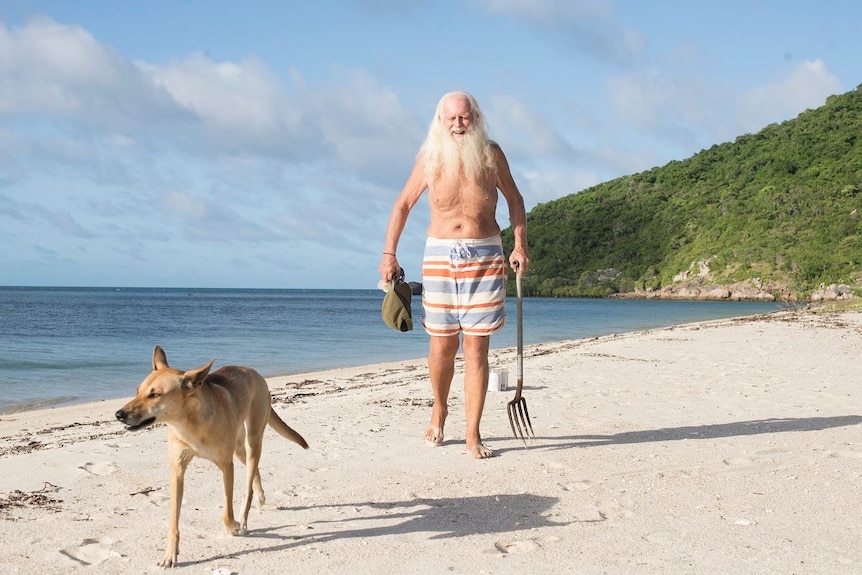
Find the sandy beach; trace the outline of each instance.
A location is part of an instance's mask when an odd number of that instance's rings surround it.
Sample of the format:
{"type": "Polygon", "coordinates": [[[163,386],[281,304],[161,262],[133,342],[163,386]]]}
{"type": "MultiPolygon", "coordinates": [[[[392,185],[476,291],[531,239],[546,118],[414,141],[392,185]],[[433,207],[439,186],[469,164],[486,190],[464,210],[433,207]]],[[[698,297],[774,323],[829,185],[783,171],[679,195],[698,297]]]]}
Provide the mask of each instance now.
{"type": "MultiPolygon", "coordinates": [[[[513,392],[488,392],[482,435],[498,457],[474,461],[465,450],[461,363],[453,387],[444,445],[433,449],[421,440],[430,414],[430,391],[424,359],[269,379],[277,412],[311,444],[307,452],[267,430],[261,469],[268,504],[250,515],[248,537],[228,537],[221,524],[221,478],[215,465],[197,458],[188,470],[182,515],[179,572],[211,575],[283,573],[406,573],[763,574],[849,574],[862,572],[862,360],[862,312],[820,314],[783,312],[766,316],[715,321],[627,334],[525,347],[525,394],[537,437],[528,449],[511,435],[505,408],[513,392]]],[[[0,416],[0,574],[47,574],[60,573],[136,574],[154,572],[164,549],[168,516],[166,430],[161,426],[132,434],[113,419],[122,400],[0,416]]],[[[514,385],[515,351],[492,350],[492,367],[510,368],[509,385],[514,385]]]]}

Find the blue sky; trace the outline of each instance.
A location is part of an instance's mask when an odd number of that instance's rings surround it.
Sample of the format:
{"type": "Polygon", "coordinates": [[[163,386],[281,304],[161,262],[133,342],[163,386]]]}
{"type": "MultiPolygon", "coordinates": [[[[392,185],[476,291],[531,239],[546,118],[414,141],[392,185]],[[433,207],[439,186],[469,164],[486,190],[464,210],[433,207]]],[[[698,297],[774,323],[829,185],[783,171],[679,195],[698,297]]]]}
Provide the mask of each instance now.
{"type": "MultiPolygon", "coordinates": [[[[592,0],[243,0],[88,0],[0,0],[0,285],[308,288],[325,287],[374,288],[389,209],[407,177],[440,95],[453,89],[469,90],[479,99],[492,136],[503,146],[528,209],[608,180],[686,158],[701,150],[788,119],[862,83],[860,71],[862,4],[849,0],[816,3],[791,0],[592,0]]],[[[408,223],[398,253],[409,280],[417,280],[428,212],[422,199],[408,223]]],[[[497,216],[504,228],[509,222],[503,200],[497,216]]]]}

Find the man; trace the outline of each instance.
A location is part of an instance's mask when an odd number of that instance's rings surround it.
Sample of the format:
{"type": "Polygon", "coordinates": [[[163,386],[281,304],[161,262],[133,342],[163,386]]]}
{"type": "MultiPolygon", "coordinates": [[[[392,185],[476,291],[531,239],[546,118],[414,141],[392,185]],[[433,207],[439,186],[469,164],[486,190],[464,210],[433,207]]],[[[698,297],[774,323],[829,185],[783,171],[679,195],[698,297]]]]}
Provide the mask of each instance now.
{"type": "Polygon", "coordinates": [[[526,273],[529,266],[526,235],[526,217],[523,199],[513,179],[505,156],[499,146],[487,137],[484,120],[474,96],[463,92],[451,92],[441,98],[424,143],[419,152],[411,174],[395,203],[389,220],[379,274],[388,282],[402,269],[396,257],[398,243],[410,212],[427,189],[431,217],[423,264],[423,300],[422,323],[430,337],[428,364],[434,402],[430,424],[425,433],[425,440],[434,446],[442,444],[449,392],[454,373],[454,362],[460,344],[465,362],[465,382],[466,448],[477,460],[493,456],[493,452],[483,443],[479,429],[488,383],[490,334],[502,328],[505,322],[505,299],[507,271],[496,215],[499,190],[506,200],[514,236],[514,247],[508,261],[520,275],[526,273]]]}

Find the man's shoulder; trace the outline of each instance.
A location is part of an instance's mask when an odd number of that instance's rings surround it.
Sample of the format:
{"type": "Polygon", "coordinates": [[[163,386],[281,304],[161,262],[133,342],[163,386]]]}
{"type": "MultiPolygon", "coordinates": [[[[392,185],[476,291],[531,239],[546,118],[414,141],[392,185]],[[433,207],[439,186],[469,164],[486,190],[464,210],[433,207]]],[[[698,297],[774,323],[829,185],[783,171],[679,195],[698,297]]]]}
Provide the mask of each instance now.
{"type": "Polygon", "coordinates": [[[489,145],[492,153],[499,162],[500,157],[501,158],[505,159],[505,155],[501,147],[497,142],[493,140],[489,140],[489,145]]]}

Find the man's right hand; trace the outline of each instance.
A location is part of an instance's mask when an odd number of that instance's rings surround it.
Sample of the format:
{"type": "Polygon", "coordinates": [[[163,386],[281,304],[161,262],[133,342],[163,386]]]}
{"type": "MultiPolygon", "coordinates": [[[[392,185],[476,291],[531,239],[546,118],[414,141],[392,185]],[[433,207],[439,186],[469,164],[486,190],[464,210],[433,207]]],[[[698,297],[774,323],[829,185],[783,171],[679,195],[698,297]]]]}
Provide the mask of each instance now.
{"type": "Polygon", "coordinates": [[[385,253],[383,255],[378,269],[381,279],[387,282],[391,282],[395,278],[402,276],[403,272],[401,267],[397,260],[396,255],[385,253]]]}

